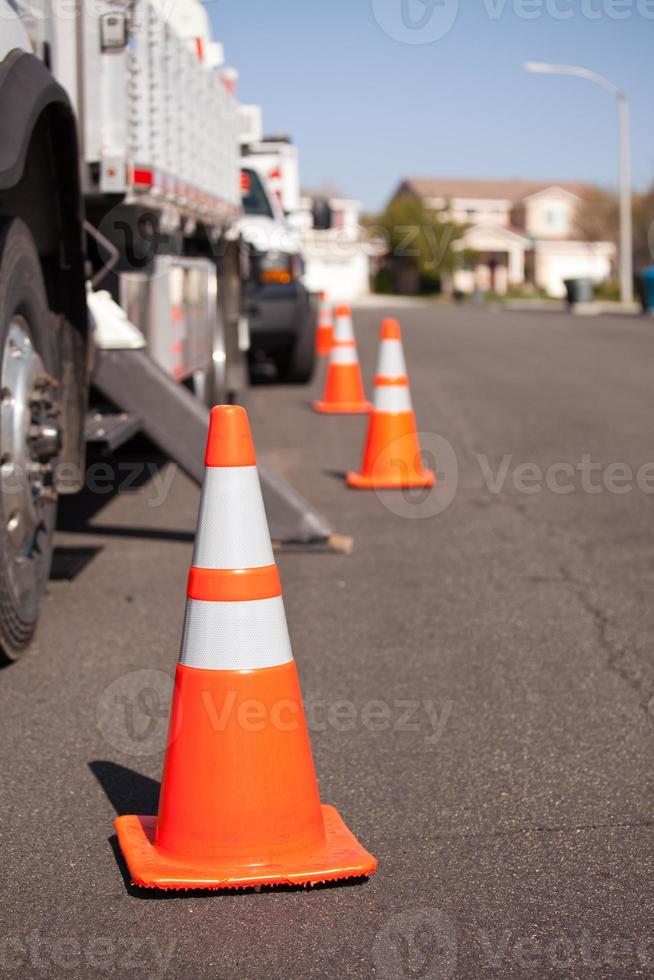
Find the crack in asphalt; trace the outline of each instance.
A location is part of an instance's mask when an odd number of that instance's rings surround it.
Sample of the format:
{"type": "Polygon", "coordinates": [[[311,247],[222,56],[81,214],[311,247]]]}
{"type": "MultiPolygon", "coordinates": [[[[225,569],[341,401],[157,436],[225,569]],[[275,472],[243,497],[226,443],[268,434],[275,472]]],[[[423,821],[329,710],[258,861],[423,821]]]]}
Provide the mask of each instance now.
{"type": "MultiPolygon", "coordinates": [[[[639,654],[633,642],[627,645],[615,642],[608,636],[610,629],[618,629],[605,611],[590,598],[588,586],[584,586],[565,564],[561,563],[558,567],[560,579],[543,577],[542,581],[568,586],[581,607],[591,618],[595,628],[600,649],[606,654],[606,667],[618,675],[638,696],[639,708],[652,718],[652,702],[654,698],[654,679],[648,683],[639,676],[639,668],[647,674],[651,674],[651,666],[639,654]],[[636,662],[636,666],[629,667],[629,658],[636,662]]],[[[510,508],[533,527],[543,527],[553,534],[561,536],[564,532],[559,524],[538,513],[532,505],[528,505],[510,495],[492,494],[495,501],[510,508]]],[[[583,554],[585,549],[581,541],[571,541],[569,529],[565,529],[566,545],[575,548],[583,554]]],[[[471,455],[475,454],[463,439],[464,450],[471,455]]]]}
{"type": "Polygon", "coordinates": [[[574,824],[570,826],[562,825],[530,825],[513,828],[491,828],[487,830],[467,831],[446,830],[441,832],[436,832],[433,836],[440,839],[454,838],[458,839],[503,838],[535,833],[544,834],[571,834],[589,831],[616,830],[629,830],[648,829],[654,827],[654,819],[643,818],[642,820],[601,823],[574,824]]]}

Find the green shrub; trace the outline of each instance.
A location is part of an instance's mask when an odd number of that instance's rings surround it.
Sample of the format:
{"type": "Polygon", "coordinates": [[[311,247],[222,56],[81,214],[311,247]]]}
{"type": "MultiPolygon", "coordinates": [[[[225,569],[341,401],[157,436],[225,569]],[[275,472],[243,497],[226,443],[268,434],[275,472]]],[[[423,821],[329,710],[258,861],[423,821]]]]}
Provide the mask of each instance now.
{"type": "Polygon", "coordinates": [[[602,301],[619,301],[621,297],[619,282],[612,280],[605,280],[595,286],[595,299],[602,301]]]}
{"type": "Polygon", "coordinates": [[[380,270],[373,276],[372,285],[373,292],[379,294],[394,294],[394,287],[393,278],[390,270],[385,268],[380,270]]]}

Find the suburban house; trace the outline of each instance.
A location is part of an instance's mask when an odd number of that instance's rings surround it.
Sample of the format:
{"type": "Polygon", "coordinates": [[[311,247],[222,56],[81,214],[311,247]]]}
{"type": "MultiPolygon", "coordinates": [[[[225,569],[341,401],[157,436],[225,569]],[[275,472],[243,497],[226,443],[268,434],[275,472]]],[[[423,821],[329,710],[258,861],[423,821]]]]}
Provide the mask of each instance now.
{"type": "Polygon", "coordinates": [[[293,225],[300,230],[305,269],[304,282],[309,290],[318,292],[325,291],[333,302],[350,302],[370,293],[370,262],[373,255],[381,255],[384,248],[366,240],[360,224],[361,202],[344,196],[329,186],[321,189],[301,189],[299,207],[293,216],[293,225]]]}
{"type": "Polygon", "coordinates": [[[426,207],[442,210],[445,219],[465,226],[465,232],[457,247],[476,256],[472,261],[462,260],[461,266],[454,274],[453,288],[469,294],[477,287],[504,294],[512,287],[530,283],[557,298],[565,295],[564,279],[587,276],[599,283],[610,276],[616,258],[616,248],[612,242],[585,242],[580,235],[577,223],[577,214],[587,188],[581,183],[513,180],[479,180],[424,178],[406,178],[392,197],[409,194],[418,197],[426,207]]]}

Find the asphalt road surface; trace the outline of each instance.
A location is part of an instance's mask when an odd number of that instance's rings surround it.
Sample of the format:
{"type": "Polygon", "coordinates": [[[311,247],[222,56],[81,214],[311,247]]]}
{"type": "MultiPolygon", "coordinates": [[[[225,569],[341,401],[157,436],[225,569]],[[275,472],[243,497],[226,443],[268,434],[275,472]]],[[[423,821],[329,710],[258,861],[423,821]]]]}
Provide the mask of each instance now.
{"type": "MultiPolygon", "coordinates": [[[[654,975],[654,930],[651,773],[654,744],[654,321],[627,317],[576,318],[561,314],[455,309],[428,304],[399,309],[422,443],[440,475],[436,491],[416,497],[347,491],[340,474],[359,463],[365,420],[316,416],[308,406],[322,379],[310,388],[256,388],[249,401],[257,450],[355,541],[352,554],[280,553],[289,627],[303,685],[322,800],[334,804],[379,862],[379,872],[367,883],[343,887],[165,897],[131,887],[112,839],[115,813],[155,813],[172,673],[177,656],[199,490],[152,454],[138,474],[139,446],[111,461],[124,492],[109,492],[117,477],[95,471],[95,491],[63,508],[57,556],[37,642],[28,657],[0,672],[2,922],[0,928],[1,976],[290,978],[629,977],[654,975]]],[[[381,308],[364,308],[354,315],[365,379],[372,381],[381,308]]]]}

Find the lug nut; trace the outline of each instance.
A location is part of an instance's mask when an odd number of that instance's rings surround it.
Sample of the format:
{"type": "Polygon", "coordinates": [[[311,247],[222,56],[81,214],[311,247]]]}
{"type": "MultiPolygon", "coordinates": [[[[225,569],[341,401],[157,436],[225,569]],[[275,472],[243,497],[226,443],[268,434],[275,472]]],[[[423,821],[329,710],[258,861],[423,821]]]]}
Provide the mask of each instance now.
{"type": "Polygon", "coordinates": [[[32,444],[32,448],[35,455],[41,459],[46,459],[57,455],[61,445],[60,430],[56,425],[41,424],[30,426],[30,440],[32,444]]]}

